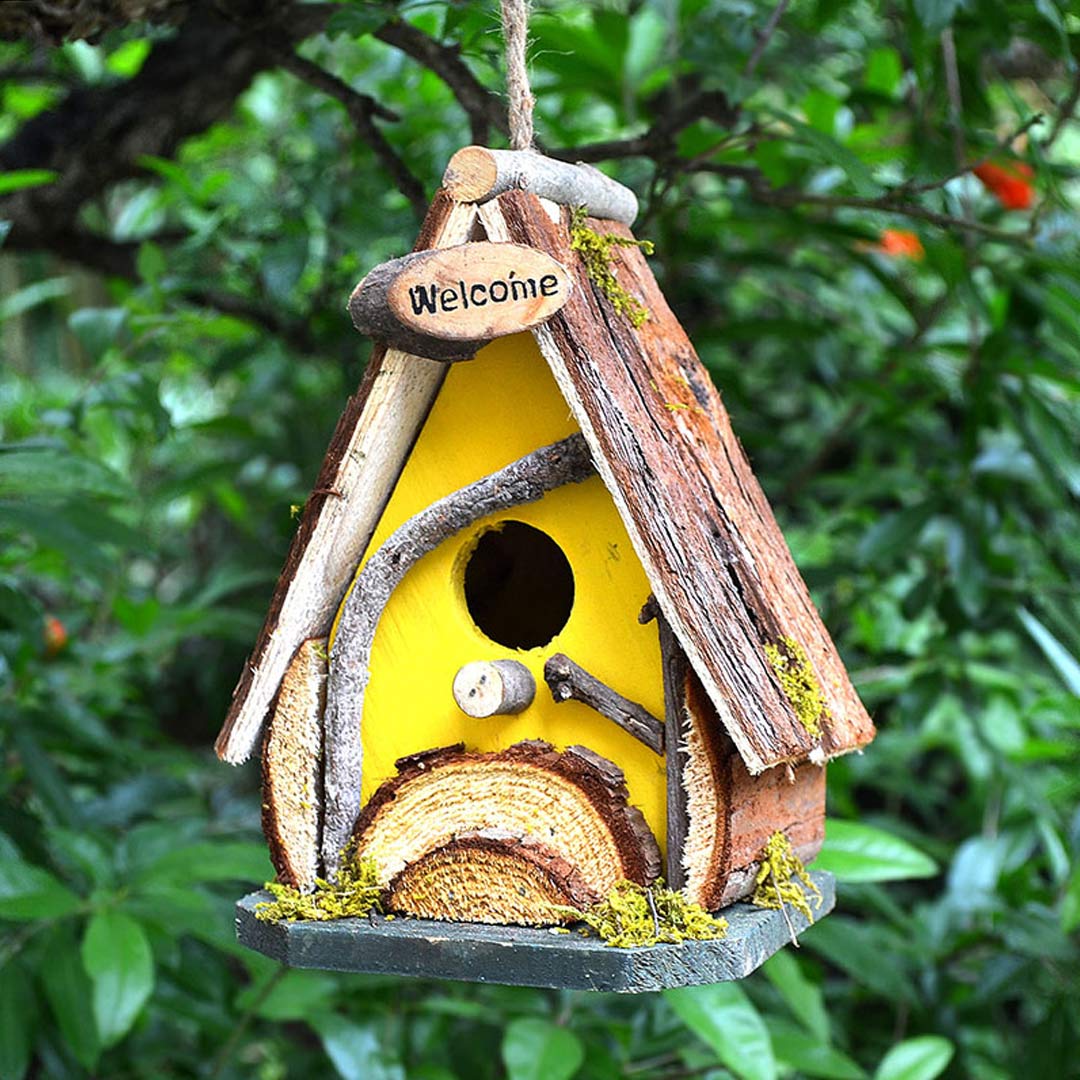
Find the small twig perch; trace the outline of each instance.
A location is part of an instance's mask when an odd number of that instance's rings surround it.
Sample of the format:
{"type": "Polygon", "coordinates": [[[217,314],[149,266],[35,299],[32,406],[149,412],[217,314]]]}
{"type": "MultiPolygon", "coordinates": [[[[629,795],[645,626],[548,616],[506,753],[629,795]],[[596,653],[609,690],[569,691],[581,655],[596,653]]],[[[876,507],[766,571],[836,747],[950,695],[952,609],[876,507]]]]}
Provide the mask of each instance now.
{"type": "Polygon", "coordinates": [[[575,700],[587,705],[615,723],[658,754],[664,754],[664,724],[641,705],[624,697],[576,664],[564,654],[556,653],[545,663],[544,677],[556,702],[575,700]]]}
{"type": "Polygon", "coordinates": [[[538,450],[432,504],[400,526],[366,562],[346,600],[331,652],[325,723],[324,819],[322,853],[326,877],[336,872],[342,850],[350,836],[360,808],[362,750],[360,733],[373,639],[379,620],[395,588],[418,559],[464,528],[499,510],[536,501],[553,489],[591,477],[595,471],[583,436],[577,434],[538,450]]]}

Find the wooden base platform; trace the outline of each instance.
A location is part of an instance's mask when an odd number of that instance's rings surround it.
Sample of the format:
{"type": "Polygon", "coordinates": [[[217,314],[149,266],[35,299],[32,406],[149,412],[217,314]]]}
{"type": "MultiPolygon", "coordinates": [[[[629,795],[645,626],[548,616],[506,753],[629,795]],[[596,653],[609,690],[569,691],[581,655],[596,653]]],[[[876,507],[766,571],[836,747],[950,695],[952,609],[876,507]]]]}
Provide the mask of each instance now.
{"type": "MultiPolygon", "coordinates": [[[[787,924],[781,911],[759,909],[743,902],[723,911],[730,925],[724,941],[696,941],[630,949],[611,948],[598,939],[540,929],[382,917],[317,922],[271,923],[255,919],[255,904],[272,898],[265,891],[250,894],[236,904],[238,941],[290,967],[386,974],[527,986],[636,993],[744,978],[791,940],[787,924]]],[[[810,873],[822,894],[822,904],[814,919],[825,917],[835,906],[835,879],[827,872],[810,873]]],[[[796,912],[788,912],[798,934],[807,928],[806,920],[796,912]]]]}

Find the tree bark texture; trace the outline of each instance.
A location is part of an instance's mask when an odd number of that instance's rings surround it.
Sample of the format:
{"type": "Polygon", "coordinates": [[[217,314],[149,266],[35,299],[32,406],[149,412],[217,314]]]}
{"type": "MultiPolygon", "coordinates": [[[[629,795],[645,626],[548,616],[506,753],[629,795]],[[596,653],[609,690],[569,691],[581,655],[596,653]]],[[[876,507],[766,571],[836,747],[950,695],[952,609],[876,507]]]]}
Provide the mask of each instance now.
{"type": "Polygon", "coordinates": [[[483,202],[507,191],[520,189],[567,207],[585,206],[591,217],[618,221],[629,227],[637,216],[638,205],[635,193],[589,165],[568,163],[528,150],[493,150],[478,146],[470,146],[456,152],[449,162],[443,178],[444,189],[454,198],[466,202],[483,202]]]}
{"type": "Polygon", "coordinates": [[[553,489],[591,477],[594,471],[586,445],[578,434],[536,451],[434,503],[399,527],[366,562],[347,597],[331,651],[327,700],[324,780],[325,808],[322,849],[325,872],[331,875],[338,867],[343,846],[351,834],[360,808],[361,772],[361,724],[372,643],[377,625],[391,594],[418,559],[467,526],[499,510],[535,501],[553,489]]]}
{"type": "MultiPolygon", "coordinates": [[[[864,746],[875,732],[803,582],[763,493],[738,442],[719,395],[636,247],[616,248],[614,269],[620,283],[648,309],[649,319],[636,331],[587,276],[585,265],[569,249],[568,210],[557,224],[534,195],[513,190],[479,207],[489,238],[534,245],[575,270],[579,280],[565,307],[534,334],[579,425],[651,583],[660,609],[752,774],[782,763],[832,756],[864,746]],[[821,740],[809,735],[765,651],[787,639],[801,643],[826,705],[821,740]]],[[[589,220],[589,228],[630,238],[629,230],[615,223],[589,220]]]]}

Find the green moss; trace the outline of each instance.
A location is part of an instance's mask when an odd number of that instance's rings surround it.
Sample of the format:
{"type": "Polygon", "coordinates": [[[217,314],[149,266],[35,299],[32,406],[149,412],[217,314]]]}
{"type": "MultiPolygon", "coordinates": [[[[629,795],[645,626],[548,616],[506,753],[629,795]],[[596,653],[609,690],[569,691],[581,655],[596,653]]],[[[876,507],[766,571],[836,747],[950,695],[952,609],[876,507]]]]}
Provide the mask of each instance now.
{"type": "Polygon", "coordinates": [[[816,900],[815,907],[820,908],[822,900],[820,891],[795,853],[788,838],[783,832],[777,831],[770,838],[760,856],[761,864],[756,879],[756,887],[750,901],[757,906],[772,909],[781,909],[788,905],[803,914],[810,923],[814,922],[810,902],[811,894],[816,900]]]}
{"type": "Polygon", "coordinates": [[[647,254],[652,254],[654,249],[650,241],[641,241],[610,234],[600,234],[585,225],[587,209],[579,206],[573,213],[570,228],[571,249],[579,253],[584,263],[588,277],[607,296],[615,310],[629,321],[634,328],[640,327],[649,317],[648,309],[619,283],[612,268],[613,249],[617,247],[639,247],[647,254]]]}
{"type": "Polygon", "coordinates": [[[766,656],[795,712],[796,718],[812,737],[819,739],[822,733],[821,724],[829,716],[824,695],[805,649],[799,642],[786,635],[775,644],[766,644],[764,648],[766,656]]]}
{"type": "Polygon", "coordinates": [[[581,920],[610,946],[624,948],[694,940],[717,940],[724,937],[728,923],[722,918],[714,917],[698,905],[690,902],[679,892],[665,887],[662,880],[648,887],[621,880],[612,890],[607,898],[582,913],[581,920]]]}
{"type": "Polygon", "coordinates": [[[288,885],[271,882],[265,886],[274,896],[276,900],[259,903],[255,909],[256,918],[267,921],[328,920],[347,917],[365,916],[374,911],[381,912],[382,889],[378,882],[376,865],[373,860],[365,859],[356,862],[345,862],[332,882],[317,878],[315,890],[307,895],[288,885]]]}

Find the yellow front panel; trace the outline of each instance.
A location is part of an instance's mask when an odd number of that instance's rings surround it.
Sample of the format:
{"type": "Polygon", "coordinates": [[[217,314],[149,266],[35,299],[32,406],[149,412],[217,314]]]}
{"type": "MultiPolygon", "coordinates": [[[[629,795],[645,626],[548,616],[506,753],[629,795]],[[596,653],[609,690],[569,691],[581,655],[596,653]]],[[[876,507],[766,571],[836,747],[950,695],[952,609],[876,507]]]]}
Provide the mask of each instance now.
{"type": "MultiPolygon", "coordinates": [[[[636,617],[651,590],[613,504],[598,477],[559,489],[540,500],[484,519],[419,560],[393,595],[376,632],[363,719],[363,800],[395,772],[396,758],[462,740],[470,750],[498,750],[522,739],[541,738],[561,747],[579,743],[614,761],[625,771],[632,802],[639,806],[663,847],[665,820],[664,760],[605,718],[577,702],[555,704],[543,680],[543,662],[555,652],[563,652],[620,693],[663,717],[662,671],[655,624],[640,626],[636,617]],[[536,649],[515,650],[488,639],[472,621],[463,594],[464,565],[480,534],[498,521],[520,521],[542,530],[558,543],[572,566],[575,582],[574,605],[566,626],[550,643],[536,649]],[[471,660],[514,658],[529,666],[538,684],[535,702],[521,714],[480,720],[466,717],[456,706],[450,689],[457,669],[471,660]]],[[[368,549],[374,551],[401,523],[437,499],[537,449],[578,430],[530,334],[523,334],[489,344],[475,360],[453,365],[368,549]]]]}

